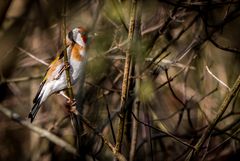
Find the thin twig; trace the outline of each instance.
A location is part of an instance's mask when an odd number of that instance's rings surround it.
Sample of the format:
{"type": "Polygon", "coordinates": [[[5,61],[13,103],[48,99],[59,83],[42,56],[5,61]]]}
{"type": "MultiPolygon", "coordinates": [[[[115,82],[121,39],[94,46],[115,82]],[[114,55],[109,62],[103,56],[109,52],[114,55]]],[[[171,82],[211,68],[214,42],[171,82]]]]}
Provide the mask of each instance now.
{"type": "Polygon", "coordinates": [[[229,137],[219,144],[217,145],[207,152],[207,155],[213,152],[219,148],[223,145],[225,144],[234,137],[234,135],[238,134],[240,132],[240,128],[237,128],[236,131],[235,130],[232,134],[231,133],[229,137]]]}
{"type": "Polygon", "coordinates": [[[165,131],[162,129],[157,128],[150,125],[140,120],[136,117],[134,113],[132,113],[132,115],[136,121],[144,125],[145,126],[150,127],[150,128],[162,133],[165,134],[175,140],[179,142],[179,143],[183,143],[182,144],[187,146],[188,147],[192,149],[195,149],[195,147],[191,145],[184,141],[183,141],[179,138],[170,133],[171,132],[165,131]]]}
{"type": "Polygon", "coordinates": [[[153,58],[150,63],[146,66],[144,71],[150,67],[153,65],[151,64],[155,64],[154,63],[159,57],[163,53],[174,43],[178,40],[179,40],[182,35],[189,29],[190,29],[197,20],[199,17],[199,15],[196,15],[188,25],[188,26],[184,28],[180,31],[176,37],[177,38],[172,39],[167,45],[162,48],[163,49],[159,51],[153,58]]]}
{"type": "Polygon", "coordinates": [[[205,66],[208,73],[221,84],[224,86],[230,91],[230,87],[225,84],[227,83],[225,83],[212,73],[208,67],[209,66],[205,66]]]}
{"type": "Polygon", "coordinates": [[[117,151],[116,150],[116,149],[108,140],[104,135],[94,128],[86,118],[81,115],[78,115],[81,117],[81,121],[88,127],[96,134],[100,137],[101,137],[104,142],[105,146],[106,144],[107,146],[112,152],[115,157],[120,161],[126,161],[126,159],[122,154],[117,151]]]}
{"type": "Polygon", "coordinates": [[[187,157],[186,157],[185,161],[189,161],[193,159],[198,156],[199,152],[201,149],[203,145],[207,139],[211,134],[213,130],[217,124],[221,119],[229,104],[236,94],[240,87],[240,75],[239,75],[233,86],[229,92],[228,92],[219,109],[219,111],[213,121],[209,126],[206,131],[198,141],[195,146],[194,146],[196,150],[191,150],[187,157]]]}
{"type": "Polygon", "coordinates": [[[220,44],[215,41],[210,37],[208,40],[216,47],[222,50],[234,53],[239,54],[240,54],[240,49],[237,48],[227,47],[220,44]]]}
{"type": "Polygon", "coordinates": [[[35,60],[41,63],[42,64],[47,65],[45,66],[49,66],[50,65],[46,62],[38,58],[29,52],[20,47],[17,47],[17,49],[18,49],[22,52],[26,54],[35,60]]]}
{"type": "Polygon", "coordinates": [[[169,77],[167,69],[165,69],[165,71],[166,77],[168,81],[167,82],[170,90],[174,98],[184,106],[185,106],[185,103],[177,96],[172,87],[171,83],[172,82],[168,80],[170,80],[169,77]]]}
{"type": "MultiPolygon", "coordinates": [[[[165,65],[173,66],[181,68],[185,68],[186,66],[185,64],[179,63],[171,60],[165,59],[160,59],[155,63],[157,64],[161,63],[160,62],[164,64],[165,65]]],[[[125,56],[119,55],[107,55],[106,57],[107,59],[116,60],[124,60],[126,59],[125,56]]],[[[150,62],[154,59],[150,57],[146,57],[148,58],[145,58],[146,63],[147,62],[150,62]]],[[[189,69],[194,70],[195,70],[197,69],[193,66],[189,66],[189,69]]],[[[98,58],[98,56],[94,56],[96,57],[92,57],[90,60],[98,58]]],[[[118,48],[116,47],[112,47],[114,48],[108,49],[112,51],[111,49],[113,49],[114,50],[118,48]]],[[[108,51],[104,52],[107,53],[108,53],[108,51]]]]}
{"type": "Polygon", "coordinates": [[[112,135],[114,143],[116,144],[116,137],[114,132],[114,128],[112,122],[109,108],[106,96],[104,95],[103,94],[106,104],[107,112],[108,114],[108,118],[109,122],[112,135]]]}
{"type": "Polygon", "coordinates": [[[35,76],[28,76],[24,77],[12,78],[7,79],[3,78],[0,82],[1,85],[1,83],[5,83],[20,82],[27,81],[35,79],[38,79],[44,77],[42,75],[39,75],[35,76]]]}
{"type": "MultiPolygon", "coordinates": [[[[135,156],[136,152],[136,148],[138,137],[138,125],[136,120],[134,118],[132,121],[132,134],[131,143],[129,155],[129,161],[134,161],[135,156]]],[[[136,98],[134,102],[133,113],[135,113],[135,114],[138,118],[139,114],[140,102],[139,98],[136,98]]]]}
{"type": "Polygon", "coordinates": [[[128,31],[127,25],[125,24],[122,10],[118,8],[120,7],[119,6],[122,4],[117,1],[113,0],[112,0],[113,7],[115,8],[116,12],[117,13],[122,24],[125,30],[128,31]]]}
{"type": "MultiPolygon", "coordinates": [[[[31,77],[26,77],[16,78],[4,80],[1,82],[0,81],[0,85],[2,83],[6,83],[4,82],[8,83],[15,82],[28,81],[28,80],[41,78],[43,76],[29,76],[31,77]]],[[[44,66],[49,66],[49,64],[43,60],[35,56],[29,52],[28,52],[22,48],[20,47],[18,47],[18,49],[32,58],[40,63],[46,65],[44,66]]],[[[65,94],[65,93],[61,91],[62,92],[58,93],[67,99],[68,99],[70,98],[66,95],[65,94]]]]}
{"type": "MultiPolygon", "coordinates": [[[[134,160],[136,153],[136,149],[138,137],[138,124],[137,122],[133,117],[132,122],[132,129],[131,142],[129,156],[129,161],[134,161],[134,160]]],[[[135,85],[135,89],[136,97],[134,101],[133,109],[133,113],[138,117],[139,117],[139,110],[141,103],[139,97],[140,90],[141,84],[141,80],[138,76],[135,81],[136,81],[135,85]]],[[[136,61],[135,70],[136,71],[136,75],[140,75],[141,68],[140,67],[140,63],[137,59],[136,61]]],[[[139,50],[139,45],[138,48],[139,50]]],[[[141,2],[142,4],[142,1],[141,2]]]]}

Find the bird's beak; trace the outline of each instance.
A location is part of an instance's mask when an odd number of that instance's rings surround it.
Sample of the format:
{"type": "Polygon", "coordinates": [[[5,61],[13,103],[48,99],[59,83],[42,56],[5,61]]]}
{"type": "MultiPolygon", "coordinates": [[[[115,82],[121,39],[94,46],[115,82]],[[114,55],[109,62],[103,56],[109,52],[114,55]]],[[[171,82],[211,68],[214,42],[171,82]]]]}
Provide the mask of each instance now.
{"type": "Polygon", "coordinates": [[[88,33],[88,37],[91,38],[98,36],[99,35],[95,32],[93,33],[88,33]]]}
{"type": "Polygon", "coordinates": [[[88,33],[88,34],[87,38],[88,36],[87,43],[88,44],[89,44],[93,41],[96,36],[98,36],[97,33],[93,32],[88,33]]]}

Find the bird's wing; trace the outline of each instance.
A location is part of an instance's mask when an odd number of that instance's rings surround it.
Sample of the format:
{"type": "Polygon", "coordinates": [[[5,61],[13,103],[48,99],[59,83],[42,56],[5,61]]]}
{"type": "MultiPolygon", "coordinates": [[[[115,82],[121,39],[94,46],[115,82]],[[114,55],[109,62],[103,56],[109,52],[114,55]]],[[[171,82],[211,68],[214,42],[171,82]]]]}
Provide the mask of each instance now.
{"type": "Polygon", "coordinates": [[[71,45],[67,45],[66,47],[61,49],[60,52],[59,51],[56,57],[50,64],[47,70],[43,79],[43,83],[45,81],[50,81],[54,79],[56,75],[56,74],[60,72],[61,68],[63,68],[64,62],[63,57],[64,59],[64,50],[65,50],[71,45]]]}
{"type": "Polygon", "coordinates": [[[33,103],[37,103],[35,102],[37,101],[42,90],[45,84],[50,81],[55,79],[58,74],[59,74],[59,76],[63,73],[60,73],[61,69],[64,67],[64,63],[63,59],[64,55],[64,50],[68,47],[70,47],[68,46],[70,45],[66,46],[66,48],[64,48],[59,52],[58,53],[60,54],[57,54],[56,58],[51,62],[44,76],[43,80],[40,85],[37,93],[36,94],[35,98],[33,99],[33,103]]]}

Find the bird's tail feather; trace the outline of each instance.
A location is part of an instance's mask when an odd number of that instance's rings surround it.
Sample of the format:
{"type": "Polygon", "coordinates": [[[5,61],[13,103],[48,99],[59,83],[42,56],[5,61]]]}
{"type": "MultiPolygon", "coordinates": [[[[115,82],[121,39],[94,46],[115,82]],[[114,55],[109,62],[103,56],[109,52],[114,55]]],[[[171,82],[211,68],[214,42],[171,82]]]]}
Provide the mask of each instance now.
{"type": "Polygon", "coordinates": [[[34,103],[34,105],[31,110],[28,116],[28,118],[32,119],[31,120],[32,123],[33,121],[36,116],[36,115],[40,108],[42,96],[39,96],[34,103]]]}

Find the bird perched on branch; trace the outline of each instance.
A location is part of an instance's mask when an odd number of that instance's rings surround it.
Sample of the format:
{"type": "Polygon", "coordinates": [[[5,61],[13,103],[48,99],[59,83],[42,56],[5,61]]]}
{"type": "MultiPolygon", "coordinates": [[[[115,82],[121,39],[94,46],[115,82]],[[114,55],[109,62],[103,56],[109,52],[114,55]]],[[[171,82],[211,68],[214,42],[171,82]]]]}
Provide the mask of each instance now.
{"type": "Polygon", "coordinates": [[[67,45],[65,49],[61,52],[58,55],[51,63],[48,68],[46,73],[41,83],[37,93],[33,101],[34,104],[28,116],[31,120],[31,122],[33,121],[36,115],[39,110],[41,105],[51,94],[59,92],[67,88],[67,82],[65,69],[68,68],[70,73],[71,83],[74,84],[80,79],[83,78],[84,72],[84,67],[86,63],[86,49],[87,37],[87,33],[85,29],[81,27],[77,27],[79,28],[75,28],[67,34],[67,45]],[[67,66],[64,62],[64,50],[68,51],[67,52],[68,60],[67,66]]]}

